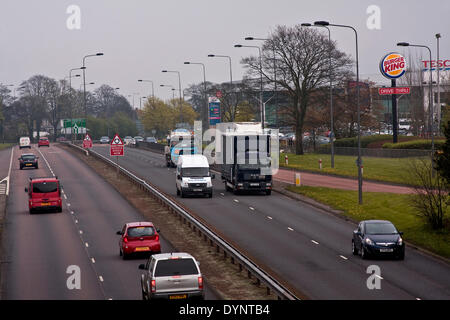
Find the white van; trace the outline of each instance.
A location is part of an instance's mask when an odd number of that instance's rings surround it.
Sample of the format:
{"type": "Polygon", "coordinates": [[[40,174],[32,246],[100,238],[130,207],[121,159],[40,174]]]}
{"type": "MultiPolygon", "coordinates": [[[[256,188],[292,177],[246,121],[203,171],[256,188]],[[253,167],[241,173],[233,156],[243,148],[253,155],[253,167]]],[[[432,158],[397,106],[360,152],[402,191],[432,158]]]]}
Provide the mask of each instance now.
{"type": "Polygon", "coordinates": [[[31,150],[31,142],[29,137],[20,137],[19,143],[19,147],[20,149],[25,148],[30,148],[31,150]]]}
{"type": "Polygon", "coordinates": [[[205,194],[212,198],[213,191],[211,178],[212,179],[216,178],[214,174],[210,174],[208,159],[205,156],[198,154],[192,155],[183,155],[179,156],[176,173],[176,183],[177,195],[184,197],[187,195],[192,195],[205,194]]]}

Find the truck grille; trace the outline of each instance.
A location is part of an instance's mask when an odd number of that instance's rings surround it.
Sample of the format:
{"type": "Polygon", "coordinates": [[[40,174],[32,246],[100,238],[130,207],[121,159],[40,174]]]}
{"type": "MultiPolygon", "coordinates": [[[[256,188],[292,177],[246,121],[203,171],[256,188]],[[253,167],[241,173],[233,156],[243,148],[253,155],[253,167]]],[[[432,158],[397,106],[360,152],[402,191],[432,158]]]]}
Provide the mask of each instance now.
{"type": "Polygon", "coordinates": [[[188,183],[189,187],[194,188],[202,188],[206,187],[207,184],[205,183],[189,183],[189,185],[188,183]]]}

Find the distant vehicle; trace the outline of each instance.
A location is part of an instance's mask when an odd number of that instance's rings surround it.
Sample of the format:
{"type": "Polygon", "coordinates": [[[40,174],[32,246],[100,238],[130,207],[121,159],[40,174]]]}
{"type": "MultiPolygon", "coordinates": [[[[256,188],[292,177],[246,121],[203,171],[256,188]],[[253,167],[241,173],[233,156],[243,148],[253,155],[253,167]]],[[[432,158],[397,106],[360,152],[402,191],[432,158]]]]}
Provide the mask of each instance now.
{"type": "Polygon", "coordinates": [[[28,195],[29,199],[28,203],[29,209],[29,213],[31,214],[39,210],[50,210],[52,209],[58,212],[62,212],[61,186],[59,181],[57,177],[53,177],[49,178],[30,178],[29,185],[25,190],[28,195]]]}
{"type": "Polygon", "coordinates": [[[56,141],[61,142],[69,141],[63,136],[61,136],[57,138],[56,141]]]}
{"type": "Polygon", "coordinates": [[[147,300],[160,298],[161,299],[177,300],[182,299],[204,299],[204,294],[203,277],[199,267],[200,263],[196,261],[194,257],[187,253],[165,253],[153,255],[150,257],[146,264],[139,265],[139,269],[146,271],[141,276],[141,285],[142,299],[147,300]]]}
{"type": "Polygon", "coordinates": [[[110,142],[110,138],[107,136],[102,136],[99,141],[100,141],[101,144],[108,144],[110,142]]]}
{"type": "Polygon", "coordinates": [[[185,154],[196,154],[197,149],[194,144],[194,138],[192,132],[186,129],[177,129],[172,131],[167,138],[167,144],[165,147],[165,153],[166,163],[167,167],[174,167],[177,165],[179,156],[185,154]]]}
{"type": "Polygon", "coordinates": [[[134,139],[136,142],[144,142],[144,138],[140,136],[135,136],[134,139]]]}
{"type": "Polygon", "coordinates": [[[146,140],[146,142],[151,143],[157,143],[157,139],[154,137],[147,137],[146,140]]]}
{"type": "Polygon", "coordinates": [[[323,136],[317,136],[316,138],[316,142],[319,144],[326,144],[330,143],[330,138],[323,136]]]}
{"type": "Polygon", "coordinates": [[[29,137],[20,137],[19,142],[19,149],[26,148],[30,148],[31,150],[31,142],[29,137]]]}
{"type": "Polygon", "coordinates": [[[127,145],[134,146],[136,143],[135,139],[130,136],[126,136],[123,140],[124,144],[127,145]]]}
{"type": "Polygon", "coordinates": [[[19,162],[20,170],[21,170],[24,168],[33,167],[36,169],[38,169],[38,159],[40,158],[35,155],[30,153],[31,154],[22,154],[21,157],[18,158],[19,162]]]}
{"type": "Polygon", "coordinates": [[[410,131],[411,127],[411,120],[406,118],[400,118],[398,121],[398,126],[399,130],[401,130],[410,131]]]}
{"type": "Polygon", "coordinates": [[[270,135],[267,131],[262,129],[261,123],[251,122],[220,123],[216,125],[216,159],[219,158],[222,162],[221,169],[221,177],[227,191],[231,191],[235,194],[245,191],[253,191],[264,192],[270,196],[272,189],[272,175],[270,169],[271,164],[262,162],[257,160],[263,159],[267,162],[270,157],[270,135]],[[248,141],[260,141],[252,146],[248,141]],[[239,150],[238,145],[246,146],[244,150],[239,150]],[[264,150],[259,148],[265,144],[264,150]],[[249,161],[251,159],[256,161],[249,161]]]}
{"type": "Polygon", "coordinates": [[[38,143],[38,147],[45,146],[49,147],[50,146],[49,139],[46,137],[40,137],[38,143]]]}
{"type": "Polygon", "coordinates": [[[359,222],[358,229],[353,231],[352,250],[353,255],[357,255],[360,254],[363,259],[373,256],[391,255],[396,257],[401,260],[403,260],[405,255],[405,244],[402,238],[403,233],[398,231],[391,222],[383,220],[367,220],[359,222]]]}
{"type": "Polygon", "coordinates": [[[161,249],[158,231],[151,222],[132,222],[124,225],[121,231],[117,231],[117,235],[121,235],[119,242],[119,250],[120,256],[122,256],[124,260],[130,256],[131,254],[142,253],[152,254],[161,252],[161,249]]]}
{"type": "Polygon", "coordinates": [[[181,155],[178,159],[178,163],[176,173],[176,183],[177,195],[184,197],[187,195],[193,195],[202,194],[206,195],[210,198],[212,198],[213,192],[213,188],[211,179],[215,179],[215,175],[210,173],[208,160],[205,155],[196,154],[194,155],[181,155]]]}

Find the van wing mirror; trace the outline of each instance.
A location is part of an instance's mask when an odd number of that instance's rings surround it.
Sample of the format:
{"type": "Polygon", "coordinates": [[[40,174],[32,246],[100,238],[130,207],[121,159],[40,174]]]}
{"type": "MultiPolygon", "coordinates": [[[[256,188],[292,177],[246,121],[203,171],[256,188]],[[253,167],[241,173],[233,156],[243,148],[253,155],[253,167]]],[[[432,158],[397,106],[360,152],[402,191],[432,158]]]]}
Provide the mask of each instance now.
{"type": "Polygon", "coordinates": [[[28,188],[26,186],[25,189],[24,189],[27,194],[28,192],[28,188]]]}
{"type": "Polygon", "coordinates": [[[122,231],[117,231],[116,234],[118,235],[122,235],[122,231]]]}
{"type": "Polygon", "coordinates": [[[181,175],[179,174],[177,174],[177,179],[180,180],[181,180],[181,175]]]}
{"type": "Polygon", "coordinates": [[[146,270],[145,264],[140,264],[138,268],[138,269],[142,270],[146,270]]]}
{"type": "Polygon", "coordinates": [[[215,179],[215,174],[211,174],[211,179],[215,179]]]}

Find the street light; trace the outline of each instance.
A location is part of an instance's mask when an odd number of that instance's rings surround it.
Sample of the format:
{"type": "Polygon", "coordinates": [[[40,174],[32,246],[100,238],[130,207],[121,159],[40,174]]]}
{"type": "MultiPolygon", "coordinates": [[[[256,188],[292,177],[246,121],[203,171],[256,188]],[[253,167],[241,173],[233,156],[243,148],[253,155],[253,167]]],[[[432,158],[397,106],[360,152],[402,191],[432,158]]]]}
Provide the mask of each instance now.
{"type": "Polygon", "coordinates": [[[90,54],[83,57],[83,79],[83,88],[84,86],[83,93],[83,98],[84,108],[86,127],[86,134],[87,132],[87,115],[86,98],[86,90],[85,75],[85,71],[86,67],[85,66],[85,62],[86,58],[91,57],[99,56],[103,56],[104,54],[101,52],[94,54],[90,54]]]}
{"type": "Polygon", "coordinates": [[[326,28],[328,31],[330,47],[329,52],[329,66],[330,88],[330,127],[331,125],[330,131],[331,153],[331,167],[334,168],[334,123],[333,102],[333,96],[332,75],[332,56],[331,52],[332,48],[331,43],[331,32],[329,28],[327,26],[323,25],[313,25],[309,23],[302,23],[301,26],[306,27],[319,27],[326,28]]]}
{"type": "MultiPolygon", "coordinates": [[[[410,47],[417,47],[424,48],[428,49],[429,53],[430,65],[430,71],[429,92],[429,121],[431,129],[432,150],[431,155],[431,156],[433,160],[434,152],[434,121],[433,123],[434,115],[433,98],[432,87],[433,83],[432,76],[432,70],[431,66],[432,60],[432,55],[431,50],[428,46],[424,45],[421,45],[411,44],[407,42],[400,42],[396,44],[398,45],[396,46],[410,47]]],[[[434,177],[434,171],[432,168],[432,174],[434,177]]]]}
{"type": "Polygon", "coordinates": [[[205,124],[201,127],[206,128],[208,124],[208,99],[207,94],[206,79],[206,75],[205,66],[203,63],[186,61],[184,64],[189,65],[201,65],[203,70],[204,88],[204,93],[205,105],[203,115],[203,120],[202,124],[205,123],[205,124]]]}
{"type": "MultiPolygon", "coordinates": [[[[440,92],[440,71],[439,60],[440,56],[439,47],[439,39],[441,38],[441,34],[439,33],[435,35],[437,42],[437,60],[436,58],[437,64],[437,101],[438,109],[437,114],[438,134],[439,134],[441,126],[440,127],[441,119],[441,111],[440,92]]],[[[430,63],[431,65],[431,60],[430,63]]]]}
{"type": "Polygon", "coordinates": [[[328,27],[329,26],[339,27],[352,29],[355,33],[356,47],[356,71],[357,93],[357,113],[358,141],[358,155],[357,159],[358,175],[358,199],[360,206],[363,202],[362,197],[362,169],[361,171],[362,163],[361,155],[360,122],[360,95],[359,72],[359,65],[358,42],[358,35],[356,29],[352,26],[336,24],[331,24],[327,21],[318,21],[314,22],[315,27],[316,26],[328,27]]]}
{"type": "Polygon", "coordinates": [[[174,93],[176,89],[173,87],[175,86],[169,85],[160,84],[160,87],[170,87],[172,91],[173,98],[171,99],[174,100],[175,98],[174,93]]]}
{"type": "Polygon", "coordinates": [[[140,82],[150,82],[152,87],[152,98],[154,98],[154,85],[152,80],[144,80],[141,79],[137,81],[140,82]]]}
{"type": "Polygon", "coordinates": [[[263,88],[262,69],[262,61],[261,48],[258,46],[252,46],[237,44],[233,46],[237,48],[247,47],[250,48],[254,48],[258,49],[259,54],[260,74],[260,108],[262,129],[264,130],[265,124],[264,125],[265,119],[264,115],[263,96],[263,88]]]}
{"type": "Polygon", "coordinates": [[[176,73],[178,74],[179,86],[178,90],[179,89],[180,113],[180,123],[183,123],[183,118],[182,105],[182,101],[181,84],[181,78],[180,73],[179,71],[163,70],[161,71],[164,73],[176,73]]]}

